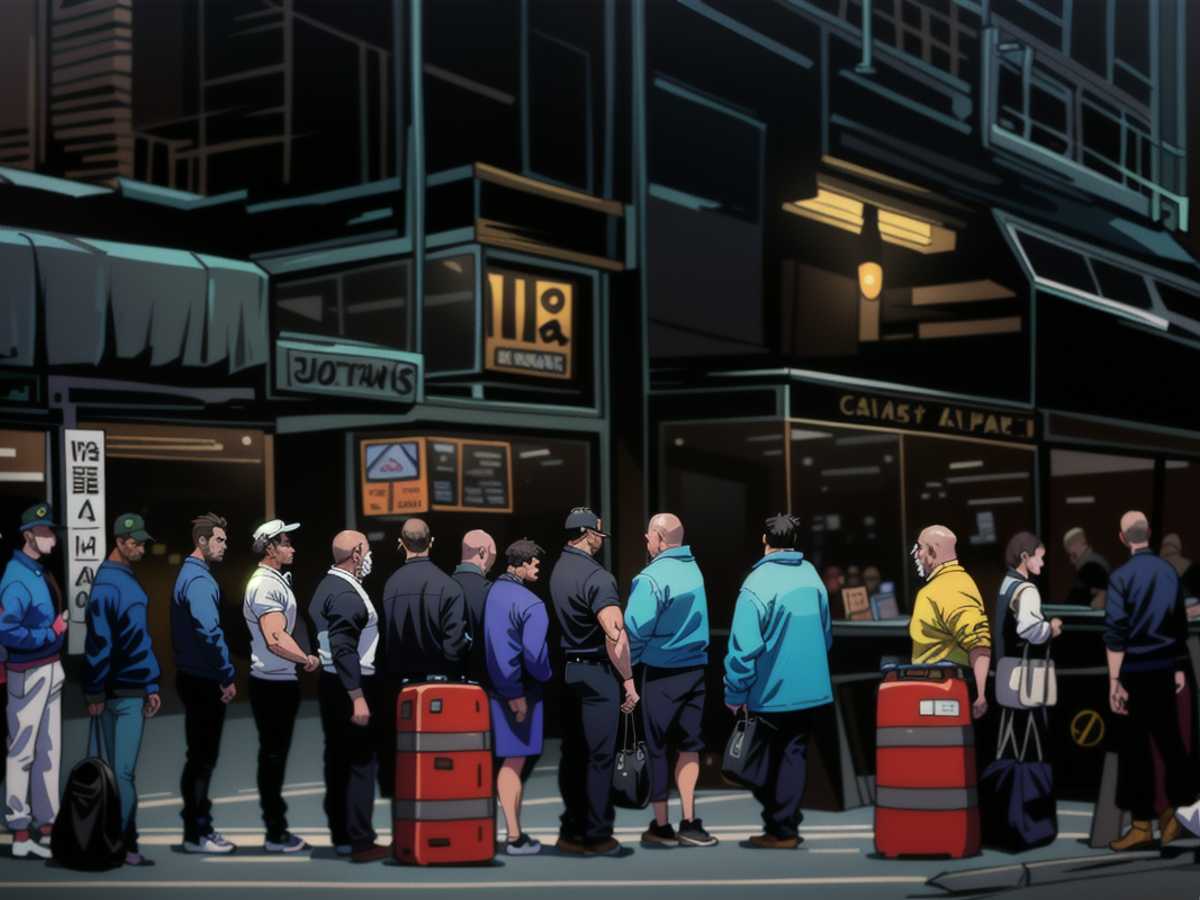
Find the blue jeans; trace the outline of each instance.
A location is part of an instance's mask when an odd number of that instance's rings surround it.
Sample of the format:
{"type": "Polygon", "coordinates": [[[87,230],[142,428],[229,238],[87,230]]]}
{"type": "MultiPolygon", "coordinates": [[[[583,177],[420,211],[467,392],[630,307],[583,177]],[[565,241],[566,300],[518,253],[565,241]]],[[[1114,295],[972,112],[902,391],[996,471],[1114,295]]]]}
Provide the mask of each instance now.
{"type": "Polygon", "coordinates": [[[137,801],[137,792],[135,778],[145,721],[143,714],[144,697],[117,697],[108,699],[100,719],[100,725],[108,761],[115,774],[120,797],[122,828],[126,836],[128,850],[136,849],[136,832],[135,817],[137,801]]]}

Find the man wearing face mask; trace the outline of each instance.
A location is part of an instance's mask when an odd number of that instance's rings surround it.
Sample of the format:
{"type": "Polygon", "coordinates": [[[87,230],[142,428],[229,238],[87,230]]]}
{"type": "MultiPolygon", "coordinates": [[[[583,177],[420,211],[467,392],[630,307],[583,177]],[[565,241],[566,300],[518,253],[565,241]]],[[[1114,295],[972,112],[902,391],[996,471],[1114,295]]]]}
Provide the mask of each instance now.
{"type": "Polygon", "coordinates": [[[987,614],[977,585],[957,560],[955,534],[943,526],[935,525],[923,530],[911,552],[918,576],[927,582],[917,593],[909,628],[913,646],[913,664],[924,665],[951,662],[972,671],[977,694],[972,707],[973,718],[981,718],[987,711],[986,691],[992,642],[987,614]]]}
{"type": "Polygon", "coordinates": [[[67,625],[67,612],[59,613],[49,574],[44,568],[44,559],[57,546],[50,504],[40,502],[23,513],[21,528],[23,547],[15,552],[0,581],[0,642],[7,651],[8,730],[9,734],[5,787],[7,828],[13,834],[12,857],[50,859],[49,835],[59,807],[59,772],[61,749],[61,694],[65,678],[59,661],[67,625]],[[43,842],[35,840],[34,823],[43,842]]]}
{"type": "Polygon", "coordinates": [[[292,636],[297,620],[297,604],[291,582],[291,574],[283,571],[295,559],[295,549],[289,535],[301,526],[274,519],[259,525],[253,536],[253,550],[260,560],[246,587],[243,611],[251,641],[250,701],[259,736],[257,782],[266,830],[265,850],[269,853],[295,853],[309,848],[305,840],[289,832],[282,790],[295,722],[301,698],[296,666],[303,666],[306,672],[315,671],[319,665],[318,657],[306,653],[292,636]]]}
{"type": "Polygon", "coordinates": [[[340,532],[332,541],[333,565],[316,589],[309,611],[316,630],[322,671],[317,689],[325,741],[324,770],[326,789],[324,807],[336,853],[360,863],[378,861],[389,855],[389,848],[376,844],[372,821],[375,793],[376,751],[370,726],[373,711],[368,701],[374,690],[376,649],[379,641],[379,618],[361,583],[372,569],[370,546],[365,535],[349,530],[340,532]]]}

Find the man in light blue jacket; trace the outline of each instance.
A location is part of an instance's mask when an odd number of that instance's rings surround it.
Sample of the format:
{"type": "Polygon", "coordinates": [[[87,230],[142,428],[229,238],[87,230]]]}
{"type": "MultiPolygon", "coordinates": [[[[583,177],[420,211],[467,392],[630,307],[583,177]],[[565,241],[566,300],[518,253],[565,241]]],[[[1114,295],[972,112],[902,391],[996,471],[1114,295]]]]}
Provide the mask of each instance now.
{"type": "Polygon", "coordinates": [[[651,518],[644,538],[652,561],[634,580],[625,617],[632,662],[644,664],[640,694],[650,768],[655,818],[641,838],[645,844],[713,847],[719,842],[703,828],[694,811],[695,789],[699,774],[699,752],[704,749],[702,730],[705,700],[705,675],[708,661],[709,627],[704,579],[688,546],[684,545],[684,527],[674,514],[660,513],[651,518]],[[667,755],[668,742],[679,752],[674,774],[682,805],[682,819],[677,833],[668,822],[668,797],[670,786],[667,755]]]}
{"type": "Polygon", "coordinates": [[[753,792],[763,809],[764,834],[750,838],[754,846],[769,849],[792,849],[799,845],[800,806],[805,789],[807,743],[813,727],[813,709],[833,702],[828,657],[832,636],[827,592],[815,568],[795,549],[800,522],[793,516],[782,514],[767,519],[763,538],[764,554],[744,581],[736,603],[725,666],[725,703],[734,716],[746,712],[764,722],[770,735],[771,771],[778,773],[775,782],[753,792]]]}

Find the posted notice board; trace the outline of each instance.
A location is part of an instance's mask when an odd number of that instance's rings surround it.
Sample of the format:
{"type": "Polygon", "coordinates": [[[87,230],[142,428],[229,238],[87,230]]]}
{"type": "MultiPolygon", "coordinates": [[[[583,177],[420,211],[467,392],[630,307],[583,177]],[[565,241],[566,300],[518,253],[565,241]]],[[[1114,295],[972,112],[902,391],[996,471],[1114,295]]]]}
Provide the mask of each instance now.
{"type": "Polygon", "coordinates": [[[458,511],[508,513],[513,511],[512,482],[512,451],[510,442],[426,436],[404,436],[360,441],[360,483],[364,516],[401,516],[433,511],[458,511]]]}

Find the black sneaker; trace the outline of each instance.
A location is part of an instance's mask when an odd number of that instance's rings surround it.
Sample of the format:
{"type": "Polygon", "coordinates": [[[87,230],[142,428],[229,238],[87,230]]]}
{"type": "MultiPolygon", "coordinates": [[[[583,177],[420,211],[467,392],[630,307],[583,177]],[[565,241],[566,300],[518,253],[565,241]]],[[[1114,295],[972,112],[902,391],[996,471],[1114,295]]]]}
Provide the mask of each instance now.
{"type": "Polygon", "coordinates": [[[645,844],[651,844],[667,846],[678,846],[679,838],[670,823],[659,825],[652,819],[647,829],[642,835],[640,840],[645,844]]]}
{"type": "Polygon", "coordinates": [[[718,839],[705,830],[701,818],[690,820],[681,820],[678,833],[678,843],[682,846],[711,847],[719,843],[718,839]]]}

